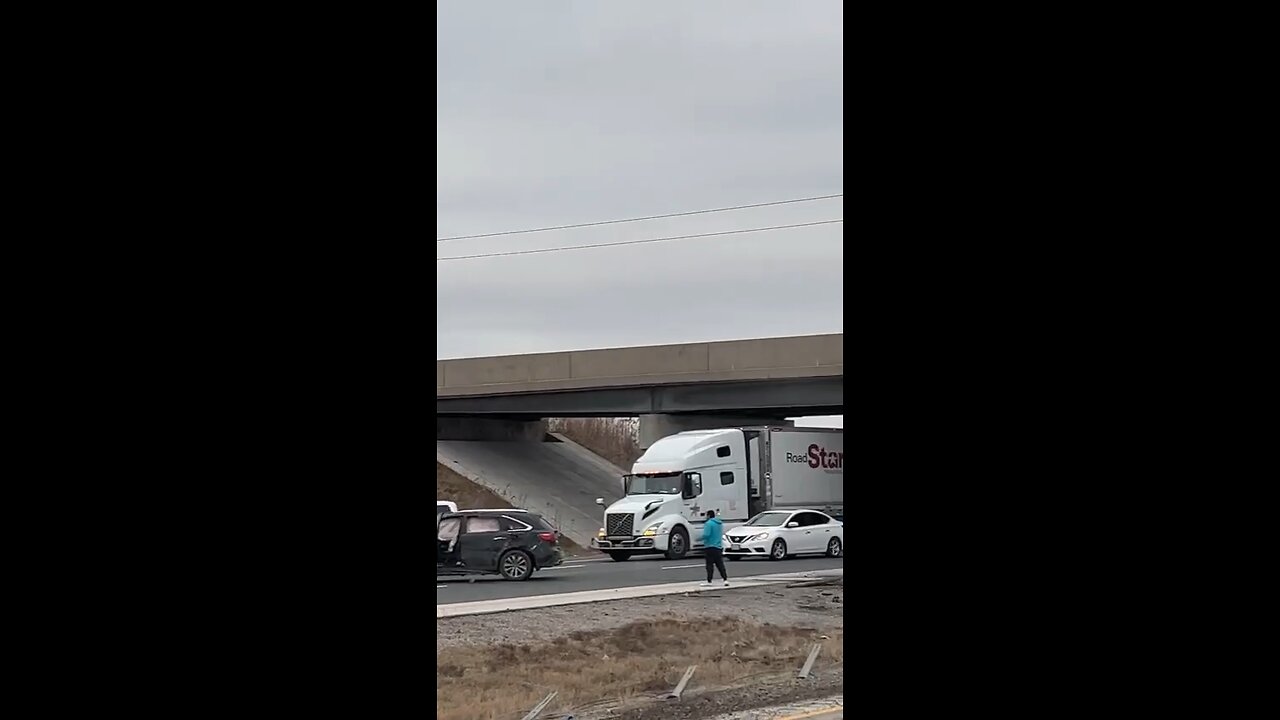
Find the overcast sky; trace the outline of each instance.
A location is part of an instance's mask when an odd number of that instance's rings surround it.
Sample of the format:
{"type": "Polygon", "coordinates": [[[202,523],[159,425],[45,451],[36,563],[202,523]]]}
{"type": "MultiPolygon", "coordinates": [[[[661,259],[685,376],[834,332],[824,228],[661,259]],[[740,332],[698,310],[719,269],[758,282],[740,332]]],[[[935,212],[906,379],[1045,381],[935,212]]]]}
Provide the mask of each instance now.
{"type": "MultiPolygon", "coordinates": [[[[843,193],[843,9],[835,0],[570,1],[440,0],[437,6],[437,238],[577,223],[843,193]]],[[[844,218],[842,197],[810,203],[591,228],[437,243],[437,359],[444,358],[836,332],[843,332],[843,224],[624,247],[442,262],[444,257],[722,231],[844,218]]]]}

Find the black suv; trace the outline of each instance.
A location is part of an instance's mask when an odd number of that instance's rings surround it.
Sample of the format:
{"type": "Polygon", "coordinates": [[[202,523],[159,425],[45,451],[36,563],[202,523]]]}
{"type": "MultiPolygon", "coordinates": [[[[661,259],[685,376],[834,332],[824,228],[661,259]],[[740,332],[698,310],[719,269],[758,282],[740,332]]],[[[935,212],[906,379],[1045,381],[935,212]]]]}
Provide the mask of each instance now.
{"type": "Polygon", "coordinates": [[[538,569],[560,565],[564,558],[558,543],[559,533],[540,516],[527,510],[509,509],[488,510],[461,510],[440,515],[437,533],[437,575],[498,574],[508,580],[526,580],[538,569]]]}

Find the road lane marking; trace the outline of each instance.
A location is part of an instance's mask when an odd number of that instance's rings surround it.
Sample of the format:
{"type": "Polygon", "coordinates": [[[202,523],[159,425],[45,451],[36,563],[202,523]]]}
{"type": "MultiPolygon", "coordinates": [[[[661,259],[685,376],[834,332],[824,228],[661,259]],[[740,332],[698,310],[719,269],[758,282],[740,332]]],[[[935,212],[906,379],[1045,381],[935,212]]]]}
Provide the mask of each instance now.
{"type": "Polygon", "coordinates": [[[559,570],[576,569],[582,569],[575,567],[569,567],[563,565],[559,566],[541,568],[542,571],[559,570]]]}
{"type": "Polygon", "coordinates": [[[668,566],[662,567],[659,569],[666,570],[675,569],[698,568],[704,567],[706,565],[703,563],[699,563],[697,564],[693,564],[677,566],[668,566]]]}
{"type": "Polygon", "coordinates": [[[437,585],[437,589],[445,588],[448,586],[444,585],[437,585]]]}

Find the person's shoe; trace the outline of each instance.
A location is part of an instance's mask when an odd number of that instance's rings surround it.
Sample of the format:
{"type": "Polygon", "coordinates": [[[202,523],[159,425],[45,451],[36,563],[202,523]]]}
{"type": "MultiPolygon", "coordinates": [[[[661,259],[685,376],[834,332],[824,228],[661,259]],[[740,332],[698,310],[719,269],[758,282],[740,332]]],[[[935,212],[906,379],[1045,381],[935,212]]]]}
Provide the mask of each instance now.
{"type": "Polygon", "coordinates": [[[723,583],[724,588],[725,587],[729,587],[730,585],[729,581],[727,580],[726,579],[723,583]]]}
{"type": "Polygon", "coordinates": [[[712,583],[708,581],[700,583],[701,588],[702,587],[708,587],[712,586],[712,583]]]}

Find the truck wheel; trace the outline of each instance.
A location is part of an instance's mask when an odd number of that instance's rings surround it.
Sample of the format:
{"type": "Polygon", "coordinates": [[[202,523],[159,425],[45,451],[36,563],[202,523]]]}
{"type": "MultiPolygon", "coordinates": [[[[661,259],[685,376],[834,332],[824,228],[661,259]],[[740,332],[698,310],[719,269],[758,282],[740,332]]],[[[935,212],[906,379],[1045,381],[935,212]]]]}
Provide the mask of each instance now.
{"type": "Polygon", "coordinates": [[[533,562],[531,557],[522,550],[512,550],[503,554],[499,560],[499,572],[505,580],[521,581],[528,580],[533,572],[533,562]]]}
{"type": "Polygon", "coordinates": [[[677,560],[682,559],[687,555],[689,546],[688,535],[683,527],[678,526],[670,533],[669,548],[665,555],[668,560],[677,560]]]}
{"type": "Polygon", "coordinates": [[[614,561],[620,562],[628,560],[631,556],[631,552],[610,552],[609,555],[614,561]]]}
{"type": "Polygon", "coordinates": [[[787,556],[787,547],[785,541],[782,539],[777,539],[773,544],[771,550],[770,559],[776,561],[785,559],[787,556]]]}

